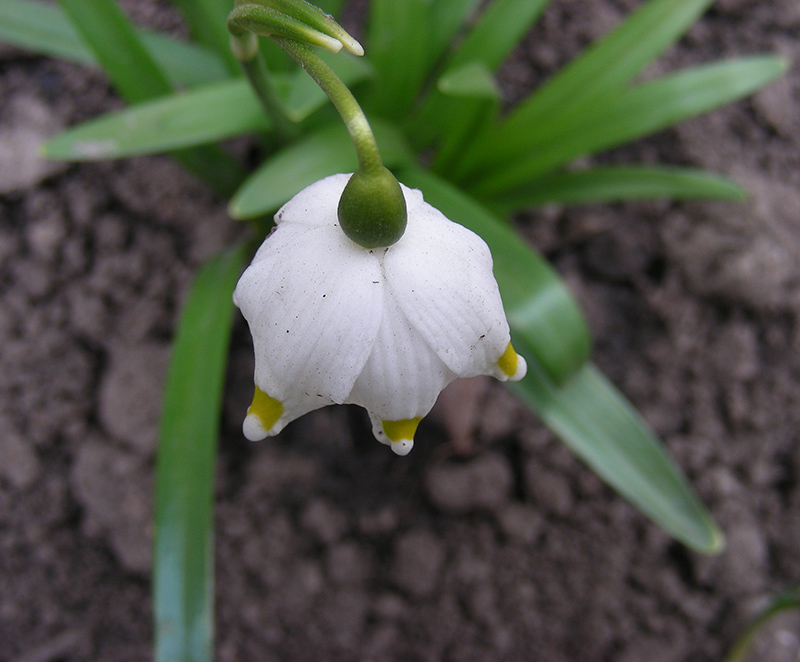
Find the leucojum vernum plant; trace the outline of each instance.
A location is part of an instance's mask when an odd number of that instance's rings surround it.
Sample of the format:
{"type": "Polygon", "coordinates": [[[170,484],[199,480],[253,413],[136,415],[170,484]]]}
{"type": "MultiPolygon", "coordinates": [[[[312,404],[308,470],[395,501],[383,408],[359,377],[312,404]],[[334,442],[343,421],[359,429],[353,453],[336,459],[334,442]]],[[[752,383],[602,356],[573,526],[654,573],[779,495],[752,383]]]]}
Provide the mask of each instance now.
{"type": "Polygon", "coordinates": [[[235,302],[248,322],[255,347],[254,397],[244,417],[243,434],[251,440],[274,434],[306,412],[331,404],[356,403],[367,409],[376,438],[401,456],[411,451],[415,431],[443,387],[460,376],[491,375],[501,380],[604,480],[676,539],[699,552],[718,553],[725,539],[650,429],[591,362],[589,334],[580,310],[557,273],[506,222],[512,214],[542,205],[646,199],[742,199],[743,189],[723,176],[679,166],[599,165],[590,157],[747,95],[781,75],[786,63],[770,54],[712,63],[644,80],[639,74],[697,20],[713,0],[646,0],[618,26],[517,104],[506,109],[494,75],[548,4],[549,0],[370,0],[363,47],[330,17],[341,11],[343,0],[318,0],[319,8],[300,0],[173,0],[191,30],[190,41],[135,28],[113,0],[59,0],[58,7],[30,0],[0,0],[0,39],[40,53],[101,67],[128,107],[68,130],[43,146],[46,157],[80,161],[167,152],[220,195],[229,197],[232,217],[251,220],[256,242],[264,240],[245,270],[253,242],[222,248],[199,272],[182,312],[167,379],[157,462],[154,598],[156,660],[211,660],[213,647],[213,477],[225,361],[235,302]],[[243,134],[258,135],[264,161],[250,174],[218,142],[243,134]],[[274,212],[276,229],[264,239],[274,212]]]}

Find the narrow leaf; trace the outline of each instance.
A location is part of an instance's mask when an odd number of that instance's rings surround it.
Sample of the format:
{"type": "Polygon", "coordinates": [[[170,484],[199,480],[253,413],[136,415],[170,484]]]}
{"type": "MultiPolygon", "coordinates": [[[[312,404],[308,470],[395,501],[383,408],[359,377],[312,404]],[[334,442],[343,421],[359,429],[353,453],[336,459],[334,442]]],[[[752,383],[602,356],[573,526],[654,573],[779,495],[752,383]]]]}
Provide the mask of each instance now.
{"type": "Polygon", "coordinates": [[[268,130],[269,124],[247,81],[238,79],[202,87],[191,91],[140,104],[88,121],[57,136],[44,145],[43,152],[47,158],[70,160],[94,160],[118,158],[135,155],[168,151],[184,147],[223,140],[243,133],[268,130]]]}
{"type": "Polygon", "coordinates": [[[590,108],[566,116],[555,131],[548,134],[536,148],[522,157],[487,171],[475,190],[478,195],[494,196],[517,187],[578,157],[622,144],[658,131],[684,120],[741,98],[757,90],[784,73],[788,65],[783,59],[772,56],[757,56],[707,65],[683,71],[635,87],[619,94],[611,94],[590,108]]]}
{"type": "Polygon", "coordinates": [[[213,653],[213,513],[214,471],[226,358],[232,322],[232,294],[236,281],[244,266],[246,251],[241,246],[231,252],[214,258],[200,270],[184,307],[172,354],[166,385],[156,468],[154,589],[155,658],[157,662],[211,662],[213,653]]]}
{"type": "Polygon", "coordinates": [[[376,71],[375,86],[368,103],[368,108],[385,117],[396,119],[402,118],[415,98],[424,79],[428,62],[428,35],[430,27],[428,0],[373,0],[370,4],[369,36],[367,51],[376,71]]]}
{"type": "Polygon", "coordinates": [[[626,200],[665,199],[681,200],[692,199],[743,200],[747,193],[734,182],[717,174],[695,169],[674,167],[608,166],[573,172],[561,172],[539,178],[526,185],[503,194],[496,203],[509,213],[523,209],[548,203],[579,204],[583,203],[616,202],[626,200]]]}
{"type": "Polygon", "coordinates": [[[448,69],[472,61],[482,62],[490,70],[496,70],[508,56],[520,40],[529,30],[537,18],[551,0],[494,0],[487,8],[447,63],[448,69]]]}
{"type": "Polygon", "coordinates": [[[507,224],[497,219],[461,191],[433,174],[417,168],[407,168],[400,172],[401,181],[407,185],[421,189],[427,201],[440,210],[450,219],[463,225],[480,235],[490,247],[494,261],[494,270],[512,329],[512,338],[516,347],[518,339],[525,341],[527,354],[541,365],[551,380],[559,384],[570,378],[587,360],[590,349],[590,341],[587,327],[580,309],[560,278],[545,259],[521,240],[507,224]]]}
{"type": "MultiPolygon", "coordinates": [[[[54,159],[77,160],[93,160],[118,158],[140,154],[154,153],[223,140],[246,133],[269,130],[270,125],[249,84],[241,79],[234,79],[143,103],[88,121],[57,136],[43,147],[44,155],[54,159]]],[[[324,93],[305,72],[298,70],[294,75],[277,74],[273,76],[276,88],[283,93],[288,116],[299,122],[329,101],[324,93]]],[[[335,60],[334,69],[346,85],[355,83],[368,75],[368,67],[359,58],[341,57],[335,60]]]]}
{"type": "MultiPolygon", "coordinates": [[[[445,73],[440,79],[445,79],[456,71],[466,66],[481,65],[491,72],[499,66],[550,0],[494,0],[483,13],[457,49],[445,59],[443,67],[445,73]]],[[[438,146],[444,141],[453,141],[452,125],[449,120],[454,110],[451,98],[441,92],[440,83],[424,100],[419,110],[409,118],[407,132],[415,147],[419,151],[438,146]]],[[[461,145],[462,159],[464,150],[482,134],[476,133],[468,136],[468,140],[461,145]]]]}
{"type": "MultiPolygon", "coordinates": [[[[358,164],[349,136],[341,123],[335,122],[269,158],[242,186],[235,194],[229,206],[229,213],[233,218],[242,219],[253,218],[276,210],[298,192],[319,179],[332,174],[353,172],[358,164]]],[[[390,168],[410,163],[414,159],[397,127],[378,121],[373,121],[372,126],[384,164],[390,168]]]]}
{"type": "MultiPolygon", "coordinates": [[[[528,374],[522,381],[509,387],[537,412],[547,425],[596,473],[644,514],[682,543],[699,552],[714,554],[721,552],[724,546],[724,537],[693,492],[680,469],[673,462],[660,442],[631,406],[593,364],[586,364],[567,382],[557,388],[535,361],[529,361],[528,374]]],[[[527,350],[527,335],[515,348],[523,353],[527,350]]]]}
{"type": "Polygon", "coordinates": [[[496,131],[488,133],[467,154],[462,168],[478,167],[505,161],[530,149],[540,133],[533,129],[553,122],[576,109],[589,107],[599,98],[619,89],[639,73],[692,25],[713,0],[651,0],[627,17],[623,23],[600,41],[593,45],[516,108],[496,131]]]}
{"type": "Polygon", "coordinates": [[[165,75],[142,43],[130,22],[113,0],[59,0],[60,4],[92,51],[117,90],[130,104],[170,93],[171,87],[165,75]]]}
{"type": "Polygon", "coordinates": [[[236,75],[240,73],[240,68],[229,47],[229,35],[227,29],[227,16],[233,8],[234,0],[171,0],[181,10],[189,25],[192,34],[198,42],[217,54],[224,63],[231,74],[236,75]]]}
{"type": "MultiPolygon", "coordinates": [[[[131,104],[171,93],[171,86],[166,76],[142,43],[132,25],[113,0],[59,0],[61,5],[93,52],[119,93],[131,104]]],[[[242,177],[241,168],[228,154],[213,145],[184,150],[172,154],[187,170],[201,177],[219,194],[226,197],[231,193],[242,177]]]]}
{"type": "MultiPolygon", "coordinates": [[[[62,10],[58,7],[27,0],[0,0],[0,40],[7,42],[28,50],[57,58],[93,65],[97,65],[96,59],[62,10]]],[[[227,75],[220,60],[204,48],[177,40],[157,33],[139,30],[138,35],[161,67],[174,86],[190,86],[220,80],[227,75]]]]}
{"type": "Polygon", "coordinates": [[[465,29],[467,23],[474,12],[480,4],[480,0],[439,0],[431,4],[430,47],[430,55],[431,63],[438,59],[453,42],[456,36],[465,29]]]}
{"type": "MultiPolygon", "coordinates": [[[[476,134],[482,131],[496,114],[500,104],[501,94],[490,71],[481,62],[472,62],[452,70],[438,81],[438,90],[450,100],[447,116],[447,125],[440,138],[439,148],[432,164],[432,170],[439,173],[448,172],[454,162],[458,161],[464,146],[476,134]]],[[[435,123],[435,119],[431,117],[431,124],[435,123]]]]}

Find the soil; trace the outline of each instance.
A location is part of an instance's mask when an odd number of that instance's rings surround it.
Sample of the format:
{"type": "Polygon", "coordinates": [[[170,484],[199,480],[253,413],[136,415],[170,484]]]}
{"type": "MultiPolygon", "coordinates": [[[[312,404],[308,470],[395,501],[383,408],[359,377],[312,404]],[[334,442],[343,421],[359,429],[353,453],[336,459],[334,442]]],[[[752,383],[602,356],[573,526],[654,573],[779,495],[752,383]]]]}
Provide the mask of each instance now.
{"type": "MultiPolygon", "coordinates": [[[[382,661],[712,662],[720,658],[769,597],[800,581],[800,223],[800,5],[794,0],[722,0],[652,69],[659,72],[730,56],[778,51],[796,66],[787,76],[750,98],[603,157],[613,161],[688,164],[727,173],[750,188],[747,203],[639,203],[545,208],[519,220],[520,228],[552,259],[585,307],[595,340],[595,359],[654,426],[728,536],[728,550],[716,557],[699,556],[678,545],[604,485],[502,387],[490,381],[464,382],[447,392],[420,430],[414,452],[400,459],[372,440],[365,414],[358,408],[326,408],[295,422],[276,439],[251,445],[239,432],[252,383],[252,350],[243,320],[234,329],[219,458],[217,506],[217,660],[382,661]]],[[[0,51],[0,656],[2,662],[130,662],[149,659],[152,636],[149,587],[153,461],[161,385],[179,305],[200,262],[243,231],[225,215],[225,205],[164,156],[81,165],[41,162],[37,144],[60,129],[119,105],[100,73],[3,47],[0,51]]],[[[501,75],[509,101],[535,86],[639,3],[632,0],[556,0],[501,75]]],[[[761,636],[754,660],[781,662],[800,659],[800,618],[790,612],[761,636]]],[[[176,29],[175,15],[150,1],[126,3],[141,23],[176,29]]]]}

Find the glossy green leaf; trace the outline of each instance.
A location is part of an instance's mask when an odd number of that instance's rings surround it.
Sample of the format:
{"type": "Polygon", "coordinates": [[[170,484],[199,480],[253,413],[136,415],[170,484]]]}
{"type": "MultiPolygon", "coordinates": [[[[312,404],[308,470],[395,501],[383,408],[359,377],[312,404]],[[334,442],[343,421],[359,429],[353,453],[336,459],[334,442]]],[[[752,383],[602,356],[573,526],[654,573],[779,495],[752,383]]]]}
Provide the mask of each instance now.
{"type": "MultiPolygon", "coordinates": [[[[59,0],[60,4],[92,51],[117,90],[128,102],[134,103],[169,94],[172,90],[167,77],[142,43],[134,28],[113,0],[59,0]]],[[[179,151],[172,154],[180,164],[206,181],[219,195],[228,196],[241,180],[242,174],[240,166],[222,150],[212,145],[179,151]]]]}
{"type": "MultiPolygon", "coordinates": [[[[26,0],[0,0],[0,40],[4,41],[37,53],[81,63],[98,65],[93,54],[60,8],[26,0]]],[[[227,75],[219,58],[203,48],[156,33],[141,30],[137,33],[162,68],[172,84],[176,86],[189,86],[221,80],[227,75]]]]}
{"type": "Polygon", "coordinates": [[[143,44],[129,20],[113,0],[59,0],[60,5],[91,49],[106,74],[119,92],[130,104],[167,94],[172,91],[167,77],[143,44]]]}
{"type": "Polygon", "coordinates": [[[186,18],[193,36],[198,42],[217,54],[225,64],[231,74],[236,75],[240,72],[240,68],[229,47],[229,35],[227,29],[227,17],[234,4],[233,0],[172,0],[186,18]]]}
{"type": "Polygon", "coordinates": [[[607,166],[572,172],[561,172],[539,178],[517,189],[506,192],[496,200],[497,206],[510,212],[549,203],[578,204],[582,203],[615,202],[626,200],[665,199],[681,200],[692,199],[708,199],[741,201],[746,198],[746,192],[733,181],[716,174],[696,169],[671,167],[620,166],[607,166]]]}
{"type": "Polygon", "coordinates": [[[562,280],[543,257],[522,241],[507,224],[497,219],[464,193],[435,175],[417,168],[408,168],[399,172],[400,180],[405,184],[422,190],[426,200],[452,220],[458,222],[480,235],[490,247],[494,261],[494,270],[512,329],[512,339],[516,348],[518,341],[525,339],[527,356],[536,359],[555,383],[562,383],[584,364],[588,357],[590,349],[589,333],[581,311],[562,280]]]}
{"type": "MultiPolygon", "coordinates": [[[[714,554],[721,552],[724,547],[724,537],[692,490],[682,472],[668,455],[662,444],[632,407],[593,364],[587,364],[561,386],[556,386],[534,361],[528,361],[528,375],[521,381],[509,387],[540,415],[545,423],[599,476],[649,518],[682,543],[699,552],[714,554]]],[[[514,343],[518,352],[532,354],[527,336],[514,343]]]]}
{"type": "Polygon", "coordinates": [[[439,147],[432,164],[432,170],[439,173],[445,173],[449,171],[453,163],[458,161],[464,146],[491,121],[496,114],[500,104],[501,94],[489,69],[482,62],[471,62],[454,69],[438,81],[438,90],[449,99],[446,130],[442,132],[439,142],[439,147]]]}
{"type": "MultiPolygon", "coordinates": [[[[234,79],[140,104],[88,121],[53,138],[43,148],[45,156],[55,159],[78,160],[97,160],[160,152],[222,140],[246,133],[269,130],[270,124],[246,80],[234,79]]],[[[301,121],[328,101],[324,93],[305,72],[297,71],[295,75],[274,74],[275,87],[283,93],[288,116],[297,121],[301,121]]],[[[368,65],[355,58],[341,57],[334,67],[345,84],[352,84],[368,75],[368,65]]]]}
{"type": "Polygon", "coordinates": [[[496,196],[513,189],[580,156],[593,153],[622,144],[658,131],[694,116],[731,102],[752,93],[784,73],[788,65],[781,58],[770,56],[756,56],[698,67],[660,78],[617,94],[612,93],[589,108],[568,115],[558,130],[526,155],[491,169],[476,183],[475,190],[479,196],[496,196]]]}
{"type": "MultiPolygon", "coordinates": [[[[338,173],[353,172],[358,164],[353,146],[345,128],[340,122],[334,122],[269,158],[242,186],[235,194],[229,206],[229,213],[233,218],[244,219],[257,217],[274,211],[305,187],[326,176],[338,173]]],[[[390,169],[410,163],[413,159],[401,133],[392,125],[379,121],[372,121],[372,126],[384,164],[390,169]]]]}
{"type": "Polygon", "coordinates": [[[226,360],[232,321],[232,291],[245,263],[246,251],[241,247],[211,260],[200,270],[184,307],[172,352],[165,391],[156,469],[154,590],[155,658],[157,662],[210,662],[213,654],[213,501],[216,452],[226,360]]]}
{"type": "MultiPolygon", "coordinates": [[[[441,146],[442,142],[451,143],[460,132],[456,130],[450,120],[453,114],[462,111],[457,107],[464,103],[452,104],[452,98],[442,92],[441,81],[446,79],[464,67],[480,65],[491,71],[496,69],[523,35],[550,0],[494,0],[483,13],[462,42],[450,56],[445,59],[444,73],[437,82],[436,88],[425,98],[418,111],[408,119],[408,135],[418,151],[441,146]]],[[[468,135],[468,141],[461,145],[462,153],[481,133],[468,135]]]]}
{"type": "Polygon", "coordinates": [[[396,119],[402,118],[415,98],[424,79],[429,61],[428,38],[431,23],[429,13],[429,0],[371,0],[370,7],[367,52],[376,72],[375,87],[366,107],[387,118],[396,119]]]}
{"type": "Polygon", "coordinates": [[[480,4],[480,0],[440,0],[431,3],[430,34],[430,52],[429,56],[432,63],[440,57],[453,43],[457,35],[465,30],[467,23],[480,4]]]}
{"type": "Polygon", "coordinates": [[[448,69],[473,61],[481,62],[492,71],[498,68],[525,34],[530,30],[532,25],[551,0],[494,0],[488,6],[447,63],[448,69]]]}
{"type": "Polygon", "coordinates": [[[619,90],[681,36],[696,20],[713,0],[651,0],[634,12],[618,27],[559,72],[526,100],[520,103],[496,131],[489,132],[470,149],[459,172],[471,168],[489,167],[496,163],[506,161],[529,150],[546,134],[550,125],[558,125],[564,116],[578,109],[589,108],[600,98],[615,90],[619,90]]]}
{"type": "Polygon", "coordinates": [[[134,106],[88,121],[57,136],[44,145],[43,152],[47,158],[71,160],[99,160],[166,151],[225,139],[248,132],[268,130],[269,124],[247,81],[238,79],[210,85],[134,106]]]}

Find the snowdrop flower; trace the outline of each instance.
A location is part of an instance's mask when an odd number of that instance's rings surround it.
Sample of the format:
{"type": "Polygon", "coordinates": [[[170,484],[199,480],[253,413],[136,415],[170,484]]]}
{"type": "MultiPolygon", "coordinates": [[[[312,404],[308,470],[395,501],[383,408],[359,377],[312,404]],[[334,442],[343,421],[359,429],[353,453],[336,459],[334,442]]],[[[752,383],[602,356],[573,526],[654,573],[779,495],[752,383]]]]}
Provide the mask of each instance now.
{"type": "Polygon", "coordinates": [[[278,433],[286,424],[308,412],[330,404],[355,403],[368,410],[375,437],[400,456],[410,452],[418,422],[431,410],[441,390],[455,378],[489,374],[503,381],[523,378],[527,363],[513,349],[488,247],[477,235],[450,220],[423,200],[422,192],[402,186],[408,217],[405,234],[391,247],[366,249],[351,241],[338,226],[337,205],[350,175],[340,174],[322,179],[294,196],[276,215],[277,227],[265,241],[236,287],[234,301],[248,321],[255,346],[255,393],[243,425],[244,436],[253,441],[278,433]]]}

